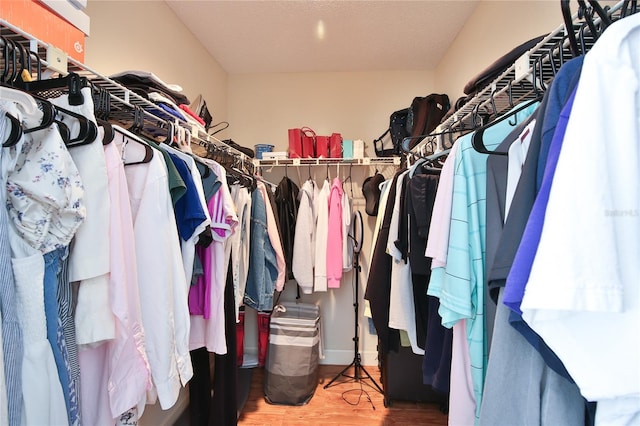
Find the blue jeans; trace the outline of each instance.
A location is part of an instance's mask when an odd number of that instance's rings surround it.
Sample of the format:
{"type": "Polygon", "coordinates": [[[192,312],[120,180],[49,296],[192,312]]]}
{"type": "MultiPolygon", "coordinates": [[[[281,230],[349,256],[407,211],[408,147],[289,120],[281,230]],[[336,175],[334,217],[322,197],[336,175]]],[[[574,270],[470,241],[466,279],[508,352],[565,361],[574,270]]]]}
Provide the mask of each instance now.
{"type": "Polygon", "coordinates": [[[63,247],[54,250],[48,253],[44,254],[45,269],[44,274],[44,297],[45,313],[47,329],[47,338],[51,346],[57,368],[62,390],[64,394],[67,412],[71,412],[70,369],[68,361],[68,355],[61,322],[58,313],[57,291],[58,285],[58,273],[60,272],[62,259],[67,255],[68,247],[63,247]]]}

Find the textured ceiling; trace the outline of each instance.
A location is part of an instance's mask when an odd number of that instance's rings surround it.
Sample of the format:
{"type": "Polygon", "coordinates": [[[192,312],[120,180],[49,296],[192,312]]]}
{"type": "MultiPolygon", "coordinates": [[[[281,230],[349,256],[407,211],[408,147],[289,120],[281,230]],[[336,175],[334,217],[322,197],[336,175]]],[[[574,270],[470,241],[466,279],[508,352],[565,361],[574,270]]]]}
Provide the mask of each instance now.
{"type": "Polygon", "coordinates": [[[333,71],[412,70],[426,70],[435,68],[447,49],[477,5],[477,0],[462,1],[394,0],[377,1],[371,0],[303,0],[291,1],[273,0],[257,1],[227,0],[201,1],[165,0],[171,8],[228,73],[267,73],[333,71]],[[324,27],[324,38],[319,40],[317,33],[320,19],[324,27]]]}

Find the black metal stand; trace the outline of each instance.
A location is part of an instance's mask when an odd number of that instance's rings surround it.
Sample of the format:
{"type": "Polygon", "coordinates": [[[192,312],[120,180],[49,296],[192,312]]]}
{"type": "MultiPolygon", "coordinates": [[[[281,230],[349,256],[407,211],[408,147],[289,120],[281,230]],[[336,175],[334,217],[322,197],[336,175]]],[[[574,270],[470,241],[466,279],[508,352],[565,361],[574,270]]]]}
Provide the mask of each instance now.
{"type": "Polygon", "coordinates": [[[339,373],[328,383],[324,386],[324,390],[328,388],[333,384],[335,386],[346,383],[363,381],[369,379],[380,393],[384,393],[382,389],[367,371],[361,363],[361,356],[359,352],[359,275],[361,269],[359,263],[359,252],[354,253],[355,293],[355,301],[353,305],[355,312],[355,332],[353,340],[354,342],[354,360],[339,373]],[[345,377],[352,380],[347,380],[334,383],[339,377],[345,377]],[[353,367],[354,370],[353,375],[346,374],[348,370],[353,367]]]}

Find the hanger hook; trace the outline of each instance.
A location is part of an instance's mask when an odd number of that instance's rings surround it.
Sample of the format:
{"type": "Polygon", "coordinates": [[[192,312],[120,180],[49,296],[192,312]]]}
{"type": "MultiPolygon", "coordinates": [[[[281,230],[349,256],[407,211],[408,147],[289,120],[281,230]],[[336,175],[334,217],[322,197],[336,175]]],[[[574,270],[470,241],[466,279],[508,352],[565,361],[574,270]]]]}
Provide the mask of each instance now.
{"type": "Polygon", "coordinates": [[[473,108],[472,113],[472,119],[474,127],[479,127],[481,124],[478,123],[477,118],[478,120],[478,115],[480,104],[481,103],[477,103],[473,108]]]}
{"type": "Polygon", "coordinates": [[[490,99],[492,110],[492,114],[496,115],[497,117],[498,113],[494,96],[497,89],[497,88],[493,90],[492,90],[490,94],[490,99]]]}
{"type": "Polygon", "coordinates": [[[543,92],[547,90],[547,87],[545,81],[544,83],[543,70],[543,63],[542,59],[544,55],[542,55],[536,60],[539,64],[539,77],[540,87],[543,92]]]}

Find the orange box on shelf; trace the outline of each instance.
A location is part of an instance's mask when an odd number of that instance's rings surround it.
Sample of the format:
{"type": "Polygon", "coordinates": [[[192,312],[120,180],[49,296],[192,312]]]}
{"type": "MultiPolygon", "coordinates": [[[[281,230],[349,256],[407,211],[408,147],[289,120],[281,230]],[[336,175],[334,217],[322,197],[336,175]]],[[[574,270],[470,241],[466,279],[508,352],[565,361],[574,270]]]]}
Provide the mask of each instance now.
{"type": "Polygon", "coordinates": [[[0,0],[0,18],[15,27],[32,36],[63,51],[70,57],[82,63],[84,62],[85,36],[83,32],[36,1],[30,0],[0,0]]]}

